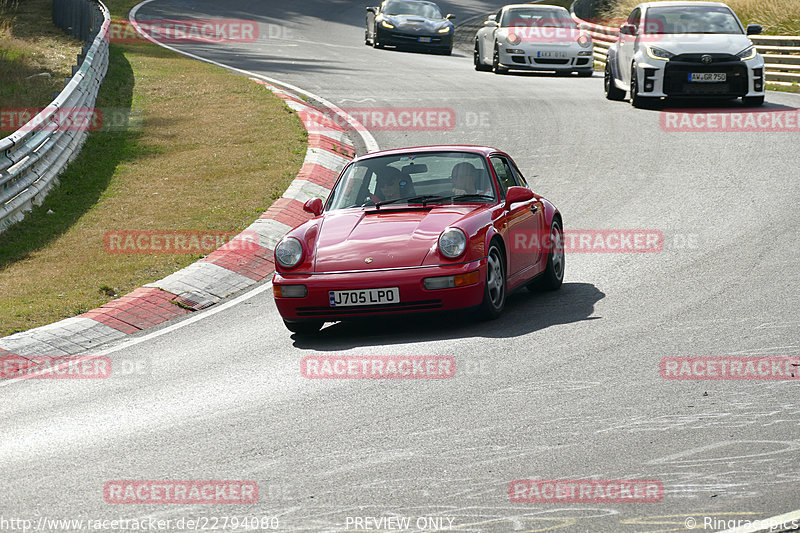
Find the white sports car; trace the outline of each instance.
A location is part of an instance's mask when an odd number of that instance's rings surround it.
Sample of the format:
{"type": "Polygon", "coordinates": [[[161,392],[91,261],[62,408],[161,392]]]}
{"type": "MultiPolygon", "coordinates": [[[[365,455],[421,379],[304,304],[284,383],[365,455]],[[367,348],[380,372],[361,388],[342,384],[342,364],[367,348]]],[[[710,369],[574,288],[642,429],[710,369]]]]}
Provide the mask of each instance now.
{"type": "Polygon", "coordinates": [[[640,108],[657,99],[668,97],[742,98],[744,104],[755,106],[763,104],[765,95],[764,78],[764,61],[747,35],[759,34],[763,28],[757,25],[748,25],[746,29],[731,9],[721,2],[678,2],[653,2],[639,4],[620,28],[619,40],[610,47],[605,72],[605,94],[609,100],[622,100],[629,91],[632,105],[640,108]]]}
{"type": "Polygon", "coordinates": [[[503,6],[498,13],[490,16],[475,36],[474,63],[476,70],[494,70],[498,75],[512,69],[521,70],[554,71],[564,73],[576,72],[583,76],[592,76],[594,68],[591,36],[580,30],[570,16],[569,11],[562,7],[547,5],[515,4],[503,6]]]}

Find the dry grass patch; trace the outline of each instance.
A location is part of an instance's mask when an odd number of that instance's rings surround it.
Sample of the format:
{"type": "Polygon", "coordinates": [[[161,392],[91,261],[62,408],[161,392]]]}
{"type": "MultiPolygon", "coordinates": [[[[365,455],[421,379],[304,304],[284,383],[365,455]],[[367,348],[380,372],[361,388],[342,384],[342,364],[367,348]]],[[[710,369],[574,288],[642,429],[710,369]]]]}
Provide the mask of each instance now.
{"type": "MultiPolygon", "coordinates": [[[[51,2],[47,0],[0,0],[0,95],[0,106],[5,109],[14,108],[45,107],[53,100],[53,93],[63,90],[65,78],[71,76],[71,67],[76,64],[76,56],[80,53],[82,44],[52,24],[51,15],[51,2]]],[[[8,136],[14,131],[0,131],[0,137],[8,136]]]]}
{"type": "MultiPolygon", "coordinates": [[[[796,0],[721,0],[731,7],[745,25],[750,24],[759,24],[763,26],[766,34],[779,35],[800,35],[800,1],[796,0]]],[[[639,4],[641,0],[611,0],[611,7],[601,14],[601,18],[620,20],[628,16],[635,6],[639,4]]]]}
{"type": "Polygon", "coordinates": [[[94,308],[145,283],[161,278],[201,257],[182,255],[118,255],[105,253],[103,237],[107,231],[151,229],[241,231],[283,193],[300,168],[305,154],[306,136],[298,117],[267,89],[231,72],[183,57],[151,44],[112,45],[109,71],[98,98],[98,108],[127,110],[134,119],[127,130],[92,132],[79,158],[71,164],[57,188],[21,223],[0,234],[0,336],[39,326],[94,308]]]}

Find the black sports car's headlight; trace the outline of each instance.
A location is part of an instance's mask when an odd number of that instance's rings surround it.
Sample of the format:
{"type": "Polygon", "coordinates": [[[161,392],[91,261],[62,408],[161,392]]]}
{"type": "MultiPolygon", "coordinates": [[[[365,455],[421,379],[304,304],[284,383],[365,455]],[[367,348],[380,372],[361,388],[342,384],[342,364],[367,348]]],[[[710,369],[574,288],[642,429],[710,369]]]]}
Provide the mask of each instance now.
{"type": "Polygon", "coordinates": [[[393,29],[395,26],[385,20],[382,20],[381,22],[381,26],[388,29],[393,29]]]}
{"type": "Polygon", "coordinates": [[[445,27],[438,30],[438,33],[443,34],[450,33],[451,29],[450,25],[445,27]]]}
{"type": "Polygon", "coordinates": [[[438,244],[440,252],[446,257],[452,259],[458,257],[466,250],[467,238],[464,232],[457,228],[448,228],[439,236],[438,244]]]}
{"type": "Polygon", "coordinates": [[[275,249],[275,257],[278,263],[285,268],[291,268],[295,266],[301,261],[303,254],[303,247],[299,240],[293,237],[286,237],[278,243],[275,249]]]}

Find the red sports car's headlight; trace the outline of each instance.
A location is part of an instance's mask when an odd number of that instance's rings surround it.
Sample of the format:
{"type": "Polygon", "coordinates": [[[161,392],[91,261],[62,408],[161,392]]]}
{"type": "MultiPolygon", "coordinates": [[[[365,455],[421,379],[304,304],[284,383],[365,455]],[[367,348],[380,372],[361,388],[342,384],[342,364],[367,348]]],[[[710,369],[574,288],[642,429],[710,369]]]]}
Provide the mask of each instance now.
{"type": "Polygon", "coordinates": [[[286,237],[278,243],[275,249],[275,257],[277,262],[284,268],[292,268],[298,264],[299,264],[303,256],[303,247],[299,240],[293,237],[286,237]]]}
{"type": "Polygon", "coordinates": [[[438,240],[439,250],[445,257],[453,259],[464,253],[467,243],[467,238],[464,232],[457,228],[448,228],[443,231],[438,240]]]}

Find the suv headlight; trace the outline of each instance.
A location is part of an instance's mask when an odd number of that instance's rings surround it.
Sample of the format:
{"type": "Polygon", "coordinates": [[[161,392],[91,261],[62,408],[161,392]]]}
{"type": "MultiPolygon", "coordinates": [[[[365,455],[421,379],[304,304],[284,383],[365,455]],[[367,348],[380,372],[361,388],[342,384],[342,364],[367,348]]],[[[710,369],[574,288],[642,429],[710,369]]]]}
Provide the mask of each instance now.
{"type": "Polygon", "coordinates": [[[646,49],[649,56],[654,59],[661,60],[668,60],[676,55],[661,48],[648,46],[646,49]]]}
{"type": "Polygon", "coordinates": [[[757,51],[755,46],[751,45],[737,54],[736,57],[742,60],[748,60],[752,59],[757,55],[757,51]]]}
{"type": "Polygon", "coordinates": [[[297,265],[303,257],[303,247],[299,240],[293,237],[286,237],[279,242],[275,249],[275,258],[278,263],[285,268],[291,268],[297,265]]]}
{"type": "Polygon", "coordinates": [[[467,238],[464,232],[457,228],[448,228],[439,236],[438,244],[440,252],[446,257],[452,259],[461,255],[466,248],[467,238]]]}

